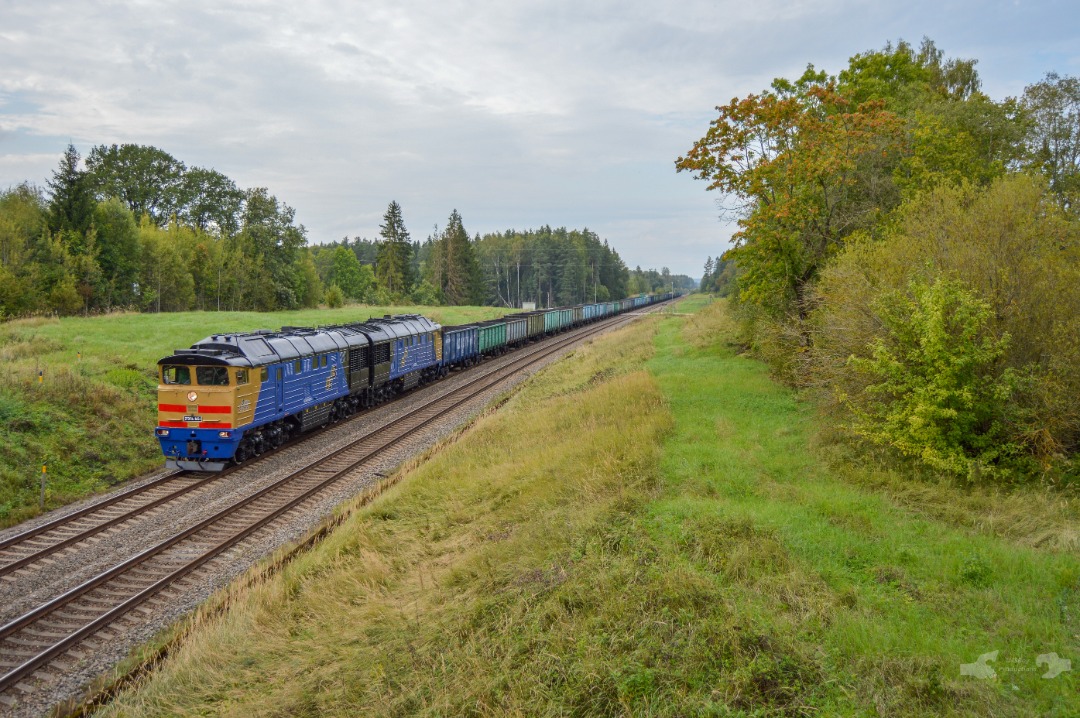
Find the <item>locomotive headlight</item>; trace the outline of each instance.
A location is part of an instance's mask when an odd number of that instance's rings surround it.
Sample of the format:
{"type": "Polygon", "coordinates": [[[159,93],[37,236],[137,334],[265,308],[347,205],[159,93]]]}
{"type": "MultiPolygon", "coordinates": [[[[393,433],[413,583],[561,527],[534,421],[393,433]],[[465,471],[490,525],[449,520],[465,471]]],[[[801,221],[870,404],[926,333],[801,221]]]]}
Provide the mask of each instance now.
{"type": "Polygon", "coordinates": [[[222,438],[230,438],[232,432],[228,431],[219,431],[219,437],[222,438]]]}
{"type": "Polygon", "coordinates": [[[198,393],[194,391],[190,391],[187,395],[188,402],[196,402],[198,398],[198,393]]]}
{"type": "Polygon", "coordinates": [[[157,436],[164,437],[169,437],[169,429],[159,428],[156,431],[157,436]]]}

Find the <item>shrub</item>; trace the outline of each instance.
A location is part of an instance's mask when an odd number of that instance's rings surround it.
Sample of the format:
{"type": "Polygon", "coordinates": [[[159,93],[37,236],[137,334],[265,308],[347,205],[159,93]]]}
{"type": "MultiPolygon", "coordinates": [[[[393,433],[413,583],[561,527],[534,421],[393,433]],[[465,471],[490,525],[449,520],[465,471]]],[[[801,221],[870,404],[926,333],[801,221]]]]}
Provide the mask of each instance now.
{"type": "MultiPolygon", "coordinates": [[[[1000,434],[1010,446],[1022,447],[1049,468],[1080,447],[1080,371],[1080,238],[1080,223],[1069,217],[1041,178],[1010,175],[984,189],[967,186],[936,188],[905,203],[881,237],[855,236],[824,272],[816,288],[810,325],[814,350],[806,354],[805,377],[832,398],[831,407],[847,420],[852,406],[882,401],[881,395],[864,397],[870,386],[883,384],[884,362],[874,372],[875,351],[896,345],[902,314],[918,305],[924,314],[931,309],[914,295],[913,285],[929,288],[940,282],[934,302],[953,301],[953,311],[981,323],[978,337],[1010,341],[985,346],[1001,356],[984,364],[998,366],[996,377],[1005,381],[1005,369],[1011,369],[1012,408],[998,411],[1000,434]],[[891,300],[902,305],[889,312],[891,300]]],[[[963,350],[966,358],[981,345],[977,342],[963,350]]],[[[990,401],[994,390],[984,387],[987,392],[979,401],[990,401]]],[[[927,329],[928,314],[917,320],[927,329]]],[[[930,372],[928,382],[939,379],[930,372]]],[[[969,443],[967,451],[980,451],[969,443]]]]}
{"type": "Polygon", "coordinates": [[[871,343],[871,357],[849,357],[850,370],[865,377],[866,387],[861,393],[842,399],[852,410],[854,432],[878,444],[888,445],[935,468],[952,473],[972,475],[1020,451],[1007,437],[1005,418],[1017,383],[1014,371],[1000,366],[1009,341],[1008,334],[996,339],[987,331],[993,308],[956,280],[938,279],[929,285],[913,281],[907,293],[888,293],[880,296],[873,306],[884,327],[881,335],[871,343]]]}
{"type": "Polygon", "coordinates": [[[327,289],[324,296],[326,303],[329,308],[338,308],[344,305],[344,296],[342,290],[335,284],[331,284],[327,289]]]}
{"type": "Polygon", "coordinates": [[[427,306],[434,306],[442,304],[438,293],[440,292],[426,280],[414,287],[411,296],[412,300],[415,304],[427,306]]]}

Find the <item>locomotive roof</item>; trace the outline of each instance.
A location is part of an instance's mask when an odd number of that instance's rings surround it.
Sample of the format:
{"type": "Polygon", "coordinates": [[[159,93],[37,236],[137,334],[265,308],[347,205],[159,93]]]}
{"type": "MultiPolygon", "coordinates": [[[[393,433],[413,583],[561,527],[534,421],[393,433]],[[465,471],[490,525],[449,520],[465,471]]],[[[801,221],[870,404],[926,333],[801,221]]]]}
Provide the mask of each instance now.
{"type": "Polygon", "coordinates": [[[242,333],[216,334],[205,338],[186,349],[178,349],[170,356],[159,360],[158,364],[199,364],[253,366],[294,359],[308,355],[339,350],[349,346],[349,342],[339,332],[297,327],[285,327],[278,331],[264,330],[242,333]]]}
{"type": "Polygon", "coordinates": [[[439,329],[439,325],[420,315],[391,315],[361,323],[331,326],[321,328],[285,327],[277,331],[263,329],[242,333],[215,334],[201,340],[188,349],[176,349],[173,354],[158,361],[158,365],[173,364],[206,365],[256,366],[338,350],[439,329]]]}
{"type": "Polygon", "coordinates": [[[438,330],[440,326],[422,315],[416,314],[404,314],[402,315],[386,315],[380,318],[369,318],[364,325],[380,328],[390,336],[396,338],[406,337],[438,330]]]}

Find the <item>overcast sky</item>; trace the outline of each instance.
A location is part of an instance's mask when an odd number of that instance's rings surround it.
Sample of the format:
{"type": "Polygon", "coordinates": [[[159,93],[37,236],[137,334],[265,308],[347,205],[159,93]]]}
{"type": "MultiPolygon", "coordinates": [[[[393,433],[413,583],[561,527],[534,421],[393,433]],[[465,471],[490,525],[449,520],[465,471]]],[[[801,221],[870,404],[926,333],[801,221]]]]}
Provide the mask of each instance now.
{"type": "Polygon", "coordinates": [[[932,38],[948,57],[978,58],[985,91],[996,99],[1018,94],[1049,71],[1080,75],[1080,9],[1072,2],[980,2],[952,0],[921,2],[664,0],[656,2],[392,0],[344,2],[242,2],[189,0],[126,2],[0,0],[0,189],[28,180],[43,187],[69,141],[84,155],[96,144],[154,144],[190,166],[213,167],[244,187],[263,186],[292,207],[314,243],[355,236],[374,238],[388,202],[398,200],[413,239],[423,239],[456,208],[470,233],[553,226],[588,227],[610,242],[630,266],[654,267],[699,276],[706,256],[721,253],[733,228],[719,221],[715,198],[700,181],[674,171],[673,161],[704,133],[717,105],[766,87],[773,77],[799,75],[808,62],[835,74],[853,53],[882,47],[887,40],[932,38]]]}

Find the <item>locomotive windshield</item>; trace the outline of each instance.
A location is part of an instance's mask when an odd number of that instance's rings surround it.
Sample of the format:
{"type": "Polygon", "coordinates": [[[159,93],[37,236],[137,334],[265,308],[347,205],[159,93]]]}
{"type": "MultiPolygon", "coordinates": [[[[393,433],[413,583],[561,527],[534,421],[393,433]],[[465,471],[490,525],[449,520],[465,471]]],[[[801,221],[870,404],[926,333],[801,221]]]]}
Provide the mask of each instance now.
{"type": "Polygon", "coordinates": [[[164,366],[162,372],[163,383],[175,385],[189,385],[191,382],[190,371],[189,367],[183,366],[164,366]]]}
{"type": "Polygon", "coordinates": [[[196,368],[196,373],[199,385],[208,386],[227,386],[229,383],[229,377],[227,368],[214,366],[201,366],[196,368]]]}

